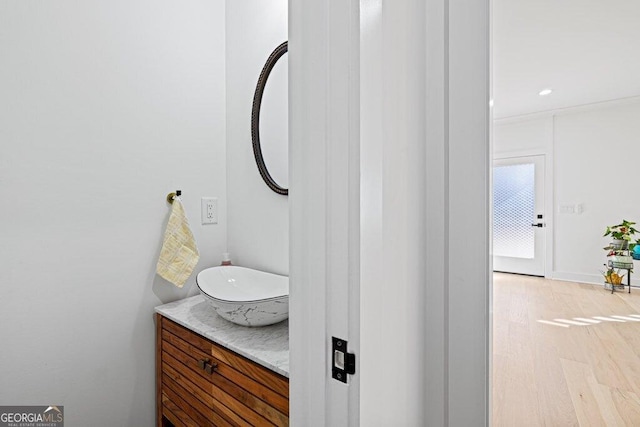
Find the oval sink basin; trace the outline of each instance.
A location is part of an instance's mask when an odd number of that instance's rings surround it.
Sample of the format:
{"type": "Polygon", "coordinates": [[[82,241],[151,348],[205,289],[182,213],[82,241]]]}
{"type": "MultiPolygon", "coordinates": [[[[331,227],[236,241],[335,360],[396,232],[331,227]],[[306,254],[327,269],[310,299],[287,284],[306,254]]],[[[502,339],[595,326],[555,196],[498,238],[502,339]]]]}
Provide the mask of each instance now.
{"type": "Polygon", "coordinates": [[[201,293],[220,316],[234,323],[245,326],[264,326],[280,322],[288,318],[289,279],[288,277],[237,266],[218,266],[202,270],[196,277],[196,283],[201,293]]]}

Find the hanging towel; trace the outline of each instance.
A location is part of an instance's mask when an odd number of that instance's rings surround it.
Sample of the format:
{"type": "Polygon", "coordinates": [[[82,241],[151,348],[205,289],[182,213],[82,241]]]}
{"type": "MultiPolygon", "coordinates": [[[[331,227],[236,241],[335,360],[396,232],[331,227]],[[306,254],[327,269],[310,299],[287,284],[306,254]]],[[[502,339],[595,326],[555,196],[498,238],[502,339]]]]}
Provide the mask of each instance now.
{"type": "Polygon", "coordinates": [[[171,213],[164,236],[163,243],[156,269],[158,275],[182,289],[184,284],[193,271],[199,259],[199,254],[195,240],[189,226],[182,203],[178,197],[175,197],[172,205],[172,209],[171,213]]]}

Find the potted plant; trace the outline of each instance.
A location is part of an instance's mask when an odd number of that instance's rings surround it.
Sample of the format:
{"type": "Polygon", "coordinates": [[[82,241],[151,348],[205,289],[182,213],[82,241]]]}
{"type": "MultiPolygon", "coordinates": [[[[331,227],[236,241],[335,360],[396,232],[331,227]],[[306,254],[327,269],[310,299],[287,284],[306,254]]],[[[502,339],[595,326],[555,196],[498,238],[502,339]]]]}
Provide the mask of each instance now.
{"type": "Polygon", "coordinates": [[[636,223],[631,221],[623,220],[621,224],[611,226],[607,226],[605,233],[603,237],[612,236],[613,240],[610,246],[604,249],[617,250],[627,250],[629,243],[634,235],[638,230],[633,227],[636,223]]]}
{"type": "Polygon", "coordinates": [[[633,259],[640,260],[640,240],[638,240],[633,247],[632,247],[631,243],[629,246],[631,251],[632,250],[633,250],[632,255],[633,259]]]}
{"type": "MultiPolygon", "coordinates": [[[[620,274],[620,270],[619,269],[615,269],[612,267],[608,267],[606,271],[600,271],[604,278],[606,283],[609,283],[615,285],[621,285],[624,274],[620,274]]],[[[604,267],[607,267],[606,263],[604,267]]]]}
{"type": "Polygon", "coordinates": [[[626,274],[621,274],[620,270],[609,266],[605,264],[606,270],[604,271],[600,271],[604,278],[605,282],[605,289],[612,289],[610,288],[620,289],[624,290],[624,286],[622,283],[623,278],[626,274]]]}

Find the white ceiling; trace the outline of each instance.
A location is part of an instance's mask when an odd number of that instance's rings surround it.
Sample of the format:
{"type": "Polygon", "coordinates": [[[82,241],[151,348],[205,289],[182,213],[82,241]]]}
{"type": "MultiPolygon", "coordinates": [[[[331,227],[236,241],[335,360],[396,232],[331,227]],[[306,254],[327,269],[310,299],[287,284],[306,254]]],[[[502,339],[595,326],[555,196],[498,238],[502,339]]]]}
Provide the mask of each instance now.
{"type": "Polygon", "coordinates": [[[640,95],[640,0],[493,0],[493,82],[494,118],[501,118],[640,95]],[[537,94],[544,88],[553,88],[553,94],[544,97],[537,94]]]}

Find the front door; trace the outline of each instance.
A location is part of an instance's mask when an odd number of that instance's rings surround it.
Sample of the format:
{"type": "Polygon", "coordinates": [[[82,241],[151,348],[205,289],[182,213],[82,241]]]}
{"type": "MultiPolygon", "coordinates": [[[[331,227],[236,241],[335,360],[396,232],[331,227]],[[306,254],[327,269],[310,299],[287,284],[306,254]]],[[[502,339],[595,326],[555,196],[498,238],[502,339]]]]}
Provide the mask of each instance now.
{"type": "Polygon", "coordinates": [[[495,160],[493,167],[493,252],[494,271],[506,272],[539,276],[545,276],[545,241],[546,235],[544,201],[544,176],[545,156],[539,155],[495,160]]]}

